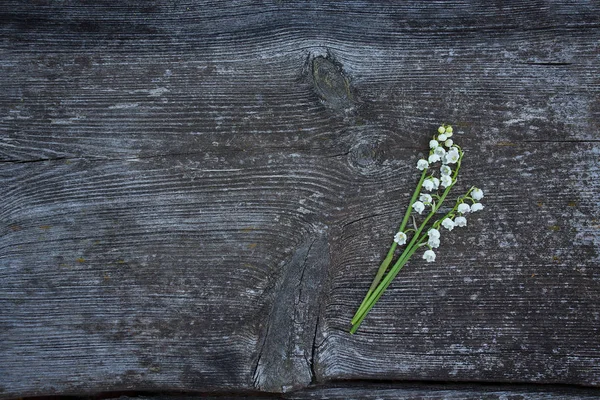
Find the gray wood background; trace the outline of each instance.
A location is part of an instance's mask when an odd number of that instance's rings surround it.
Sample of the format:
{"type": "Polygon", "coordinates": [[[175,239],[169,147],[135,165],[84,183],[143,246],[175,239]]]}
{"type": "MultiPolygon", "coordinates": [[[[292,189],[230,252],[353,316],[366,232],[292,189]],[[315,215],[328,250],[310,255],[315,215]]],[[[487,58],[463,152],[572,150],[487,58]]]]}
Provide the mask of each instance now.
{"type": "Polygon", "coordinates": [[[592,398],[600,386],[600,4],[593,1],[431,1],[409,2],[343,1],[29,1],[3,0],[0,11],[0,398],[130,392],[223,393],[292,398],[592,398]],[[454,124],[457,142],[467,151],[458,187],[479,186],[486,192],[485,211],[470,219],[468,228],[445,235],[435,264],[414,257],[355,335],[348,335],[349,322],[388,247],[419,174],[414,167],[436,127],[442,122],[454,124]],[[384,382],[471,382],[465,387],[385,387],[384,382]],[[514,385],[554,384],[549,390],[514,385]]]}

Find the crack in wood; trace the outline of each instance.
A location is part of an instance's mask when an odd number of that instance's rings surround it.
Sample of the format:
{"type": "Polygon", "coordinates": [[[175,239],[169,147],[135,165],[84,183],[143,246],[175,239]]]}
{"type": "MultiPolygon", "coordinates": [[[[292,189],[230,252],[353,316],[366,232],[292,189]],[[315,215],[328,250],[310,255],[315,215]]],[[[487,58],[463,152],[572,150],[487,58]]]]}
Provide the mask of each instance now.
{"type": "Polygon", "coordinates": [[[302,271],[300,277],[298,281],[297,288],[299,292],[298,297],[298,301],[296,304],[296,306],[301,303],[302,295],[302,284],[304,279],[304,275],[306,270],[307,265],[308,257],[316,239],[314,239],[310,244],[308,249],[306,253],[304,261],[302,265],[302,271]]]}
{"type": "Polygon", "coordinates": [[[386,214],[384,213],[376,213],[374,214],[369,215],[359,218],[358,218],[343,224],[342,227],[342,231],[349,226],[350,226],[361,221],[368,219],[375,218],[379,216],[386,214]]]}
{"type": "Polygon", "coordinates": [[[316,381],[315,368],[316,345],[320,318],[322,282],[325,280],[329,257],[328,236],[326,230],[322,230],[299,245],[289,262],[283,265],[283,271],[273,291],[273,306],[268,318],[265,333],[253,371],[254,388],[271,392],[286,392],[305,387],[316,381]]]}
{"type": "Polygon", "coordinates": [[[267,338],[269,335],[271,311],[267,317],[267,321],[265,331],[258,355],[257,360],[254,366],[252,375],[253,377],[253,381],[254,387],[259,387],[260,378],[259,375],[259,367],[267,338]]]}
{"type": "Polygon", "coordinates": [[[571,62],[554,62],[550,61],[546,62],[541,61],[537,62],[528,62],[524,63],[525,65],[544,66],[569,66],[574,64],[571,62]]]}
{"type": "Polygon", "coordinates": [[[315,385],[318,381],[315,366],[315,360],[317,348],[321,346],[317,344],[317,338],[320,320],[320,313],[321,309],[320,304],[317,313],[317,318],[315,323],[315,327],[313,336],[313,340],[310,359],[309,366],[310,364],[311,380],[311,384],[315,385]]]}

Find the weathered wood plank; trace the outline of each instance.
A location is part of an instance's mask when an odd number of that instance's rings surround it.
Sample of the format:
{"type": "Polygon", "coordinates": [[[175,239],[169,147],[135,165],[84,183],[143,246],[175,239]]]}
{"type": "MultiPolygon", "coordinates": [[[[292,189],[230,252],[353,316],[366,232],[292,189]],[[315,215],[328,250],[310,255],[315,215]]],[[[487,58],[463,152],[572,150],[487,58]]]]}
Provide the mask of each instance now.
{"type": "Polygon", "coordinates": [[[597,226],[586,218],[594,211],[595,182],[574,181],[564,186],[571,172],[556,173],[539,161],[556,154],[578,164],[572,173],[594,174],[596,145],[551,143],[541,147],[532,143],[497,147],[492,161],[505,168],[483,168],[488,159],[466,161],[471,181],[489,181],[486,217],[491,221],[473,219],[471,229],[448,236],[450,248],[443,249],[435,266],[412,262],[365,324],[359,336],[347,335],[348,321],[399,218],[395,214],[414,178],[413,170],[389,163],[380,167],[376,181],[371,174],[353,175],[349,156],[331,159],[309,156],[244,155],[245,167],[236,171],[224,164],[219,172],[210,161],[197,160],[196,178],[172,160],[151,159],[134,162],[51,161],[4,166],[3,182],[11,182],[2,197],[4,226],[2,247],[4,302],[2,349],[11,366],[4,371],[6,380],[24,391],[40,374],[59,389],[65,372],[76,376],[82,362],[96,372],[77,388],[88,393],[116,381],[114,389],[159,388],[162,381],[175,388],[253,388],[254,383],[279,379],[279,385],[293,387],[298,377],[288,375],[294,369],[276,367],[277,357],[301,360],[298,368],[310,376],[312,363],[319,380],[366,377],[507,380],[594,384],[598,376],[598,315],[597,226]],[[322,236],[321,220],[333,228],[331,246],[332,260],[327,272],[331,288],[317,339],[316,359],[309,339],[297,350],[295,340],[273,338],[263,327],[271,322],[285,334],[296,319],[290,312],[304,313],[299,328],[306,335],[318,313],[314,301],[319,289],[304,280],[318,277],[315,267],[324,268],[316,259],[308,264],[307,242],[322,236]],[[520,224],[518,216],[527,213],[531,225],[520,224]],[[272,373],[257,380],[257,367],[272,373]],[[32,359],[44,364],[31,369],[32,359]],[[520,171],[518,176],[503,173],[507,170],[520,171]],[[481,233],[491,223],[495,230],[481,233]]]}
{"type": "Polygon", "coordinates": [[[356,399],[373,400],[378,399],[385,400],[390,399],[407,400],[419,399],[424,400],[445,399],[518,399],[523,400],[570,399],[574,400],[585,399],[594,399],[598,397],[598,391],[588,389],[544,388],[505,386],[442,385],[412,384],[395,385],[391,384],[386,385],[381,384],[362,384],[323,388],[310,389],[289,395],[284,397],[291,399],[342,399],[349,400],[356,399]]]}
{"type": "MultiPolygon", "coordinates": [[[[581,388],[521,386],[509,385],[484,385],[417,383],[392,384],[357,382],[347,382],[337,385],[325,386],[321,385],[316,387],[296,391],[279,395],[266,395],[248,393],[238,394],[199,394],[197,398],[208,399],[284,399],[303,400],[307,399],[340,400],[378,400],[399,400],[408,399],[412,400],[481,399],[502,400],[506,399],[535,400],[563,399],[570,400],[587,400],[598,399],[599,389],[581,388]]],[[[149,397],[142,396],[130,397],[123,396],[122,399],[133,399],[180,400],[189,399],[191,396],[169,396],[162,395],[149,397]]]]}
{"type": "MultiPolygon", "coordinates": [[[[286,311],[295,312],[296,333],[309,322],[302,349],[294,340],[291,350],[304,360],[310,360],[318,307],[319,274],[326,272],[321,261],[313,258],[324,252],[327,241],[317,216],[323,212],[321,197],[331,197],[336,188],[336,171],[323,166],[319,159],[311,156],[240,154],[241,168],[233,168],[234,158],[218,162],[199,156],[195,167],[182,167],[180,158],[127,161],[54,161],[6,165],[2,168],[3,192],[2,290],[2,377],[13,393],[42,393],[50,385],[60,392],[72,390],[91,392],[103,390],[110,381],[110,390],[157,390],[163,385],[177,390],[222,389],[254,389],[254,380],[262,386],[262,371],[277,367],[270,355],[286,342],[271,332],[289,330],[286,311]],[[273,312],[269,310],[273,301],[286,308],[273,312]],[[275,326],[268,332],[269,314],[275,326]],[[309,248],[301,248],[312,237],[309,248]]],[[[310,383],[310,365],[303,365],[308,377],[310,383]]]]}
{"type": "MultiPolygon", "coordinates": [[[[1,6],[0,188],[0,397],[129,390],[223,391],[284,391],[338,379],[432,380],[530,382],[600,385],[599,155],[600,107],[599,8],[591,5],[511,2],[499,8],[482,2],[384,4],[377,2],[239,4],[136,2],[118,5],[6,1],[1,6]],[[348,322],[385,251],[416,177],[414,165],[430,131],[441,121],[456,123],[457,138],[468,152],[462,183],[482,185],[486,192],[486,212],[470,221],[470,229],[447,235],[436,264],[410,263],[355,337],[347,334],[348,322]]],[[[344,396],[351,392],[327,391],[309,396],[344,396]]]]}
{"type": "Polygon", "coordinates": [[[600,337],[598,246],[598,146],[594,143],[546,143],[542,144],[524,143],[519,145],[493,148],[481,145],[483,156],[465,161],[465,180],[470,183],[480,182],[487,192],[485,213],[473,218],[468,229],[445,235],[435,264],[428,264],[416,257],[396,279],[390,290],[368,318],[359,335],[347,336],[348,323],[364,289],[368,287],[400,216],[394,214],[394,202],[381,202],[372,190],[355,199],[367,210],[360,215],[367,217],[333,232],[330,298],[324,319],[325,340],[319,347],[316,371],[319,379],[351,379],[369,377],[375,379],[427,379],[433,376],[440,380],[471,380],[522,382],[567,382],[598,386],[600,337]],[[547,160],[556,160],[555,165],[548,165],[547,160]]]}
{"type": "Polygon", "coordinates": [[[350,384],[346,386],[310,389],[288,395],[283,398],[302,400],[306,399],[375,400],[393,400],[436,400],[459,399],[463,400],[480,399],[508,399],[531,400],[562,399],[577,400],[582,399],[589,400],[597,398],[599,393],[597,390],[583,389],[517,387],[511,386],[487,386],[406,384],[401,385],[367,384],[354,385],[350,384]]]}
{"type": "Polygon", "coordinates": [[[360,120],[388,132],[403,127],[410,132],[443,119],[467,123],[477,132],[492,129],[498,140],[540,140],[540,132],[550,140],[594,140],[599,118],[597,65],[599,13],[588,13],[584,5],[570,7],[550,4],[550,11],[518,3],[512,7],[523,8],[507,27],[501,23],[504,13],[475,3],[443,7],[447,17],[438,22],[428,5],[408,13],[404,7],[370,5],[360,16],[319,9],[294,12],[274,6],[244,14],[244,7],[233,14],[217,6],[199,11],[200,3],[170,8],[153,4],[134,13],[128,7],[76,6],[53,9],[7,2],[5,8],[3,72],[2,127],[8,137],[0,149],[4,160],[16,160],[65,157],[131,157],[188,152],[215,143],[236,148],[296,146],[323,147],[323,139],[349,129],[349,124],[333,121],[331,114],[317,104],[313,87],[304,68],[307,58],[331,53],[345,67],[360,98],[360,120]],[[321,37],[305,26],[307,20],[326,30],[321,37]],[[144,31],[132,22],[144,18],[149,28],[144,31]],[[474,109],[485,110],[485,114],[473,113],[474,109]]]}

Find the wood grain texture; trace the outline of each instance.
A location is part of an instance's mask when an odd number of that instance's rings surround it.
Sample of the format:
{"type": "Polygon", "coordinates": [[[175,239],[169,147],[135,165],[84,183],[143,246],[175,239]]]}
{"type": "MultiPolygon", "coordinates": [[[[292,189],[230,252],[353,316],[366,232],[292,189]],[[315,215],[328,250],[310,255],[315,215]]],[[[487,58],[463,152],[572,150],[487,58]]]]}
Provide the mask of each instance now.
{"type": "Polygon", "coordinates": [[[200,398],[205,399],[229,399],[233,400],[248,399],[287,399],[300,400],[311,399],[334,400],[441,400],[451,399],[472,400],[479,399],[502,400],[508,399],[523,400],[548,400],[552,399],[581,400],[587,400],[598,399],[598,389],[584,388],[571,388],[551,386],[537,387],[533,385],[490,385],[423,383],[389,383],[345,382],[337,385],[320,385],[288,393],[278,394],[258,394],[254,393],[226,394],[218,394],[202,393],[190,396],[165,395],[151,396],[142,395],[133,397],[122,396],[121,399],[158,400],[179,400],[200,398]]]}
{"type": "MultiPolygon", "coordinates": [[[[0,398],[60,394],[88,394],[124,390],[211,392],[284,392],[333,381],[354,379],[547,383],[600,386],[600,185],[600,7],[590,2],[430,2],[399,4],[383,2],[179,2],[137,1],[109,3],[3,1],[0,5],[0,266],[0,398]],[[459,186],[478,185],[486,191],[486,210],[469,221],[469,228],[444,235],[436,264],[411,261],[354,336],[348,335],[349,321],[386,251],[417,178],[414,166],[438,123],[452,123],[467,154],[459,186]]],[[[342,388],[300,393],[298,398],[362,398],[361,388],[342,388]]],[[[392,389],[380,396],[403,396],[392,389]]],[[[425,391],[409,395],[437,398],[425,391]]]]}
{"type": "Polygon", "coordinates": [[[338,386],[309,389],[287,395],[282,398],[298,400],[311,399],[336,400],[377,400],[448,400],[452,399],[471,400],[479,399],[500,400],[508,399],[529,400],[547,400],[556,398],[574,400],[589,400],[597,398],[598,390],[582,389],[550,388],[540,388],[509,386],[486,386],[451,384],[400,384],[367,384],[363,383],[357,384],[348,383],[342,386],[338,386]]]}

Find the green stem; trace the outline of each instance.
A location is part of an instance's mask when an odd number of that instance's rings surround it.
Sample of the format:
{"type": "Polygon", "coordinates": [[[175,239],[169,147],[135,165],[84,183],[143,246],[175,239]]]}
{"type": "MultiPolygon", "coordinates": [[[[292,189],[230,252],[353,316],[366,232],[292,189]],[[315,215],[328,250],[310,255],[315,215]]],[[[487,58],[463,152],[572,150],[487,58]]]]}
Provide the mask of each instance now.
{"type": "MultiPolygon", "coordinates": [[[[369,289],[351,322],[355,323],[356,316],[364,306],[367,300],[378,285],[392,260],[398,243],[393,242],[385,258],[381,264],[373,281],[369,289]]],[[[397,232],[402,232],[406,226],[412,210],[412,207],[421,191],[422,185],[427,175],[427,167],[423,172],[411,199],[401,224],[397,232]]]]}
{"type": "Polygon", "coordinates": [[[374,292],[370,302],[366,304],[363,312],[358,317],[356,321],[353,325],[350,331],[351,335],[352,334],[356,333],[362,322],[368,313],[379,299],[395,277],[403,267],[412,255],[420,246],[416,245],[407,253],[403,254],[403,256],[397,261],[378,287],[374,292]]]}
{"type": "Polygon", "coordinates": [[[403,231],[407,223],[412,211],[412,206],[416,201],[419,195],[424,181],[427,175],[428,168],[423,170],[421,177],[413,194],[410,201],[408,208],[405,213],[404,217],[398,231],[399,232],[403,231]]]}
{"type": "MultiPolygon", "coordinates": [[[[369,289],[368,293],[352,320],[352,326],[351,333],[355,333],[358,328],[368,313],[379,299],[388,286],[419,246],[420,242],[427,236],[425,235],[419,238],[419,236],[430,219],[439,209],[455,183],[461,164],[463,153],[459,148],[460,156],[456,168],[453,175],[453,184],[447,187],[441,195],[437,204],[428,215],[419,228],[398,261],[397,261],[383,280],[375,289],[369,289]]],[[[437,227],[443,218],[433,224],[437,227]]],[[[448,216],[457,206],[456,206],[445,216],[448,216]]],[[[466,195],[470,194],[472,187],[466,195]]],[[[409,218],[405,216],[405,221],[409,218]]]]}
{"type": "Polygon", "coordinates": [[[383,292],[389,285],[403,266],[417,249],[422,237],[419,237],[429,219],[434,215],[437,210],[437,208],[430,212],[413,237],[413,238],[401,256],[397,261],[383,280],[371,294],[369,298],[365,300],[363,305],[359,309],[353,319],[351,333],[355,333],[362,321],[367,314],[381,296],[383,292]]]}
{"type": "MultiPolygon", "coordinates": [[[[419,239],[412,247],[408,253],[402,255],[395,265],[392,268],[389,273],[374,292],[370,301],[366,304],[361,313],[357,318],[350,331],[353,335],[355,333],[366,316],[371,309],[376,303],[390,284],[413,254],[420,246],[419,246],[427,236],[425,233],[419,239]]],[[[437,220],[432,224],[431,228],[439,228],[442,221],[455,213],[462,200],[471,192],[472,188],[470,188],[466,195],[459,198],[453,208],[441,218],[437,220]]],[[[423,223],[421,227],[425,226],[423,223]]]]}

